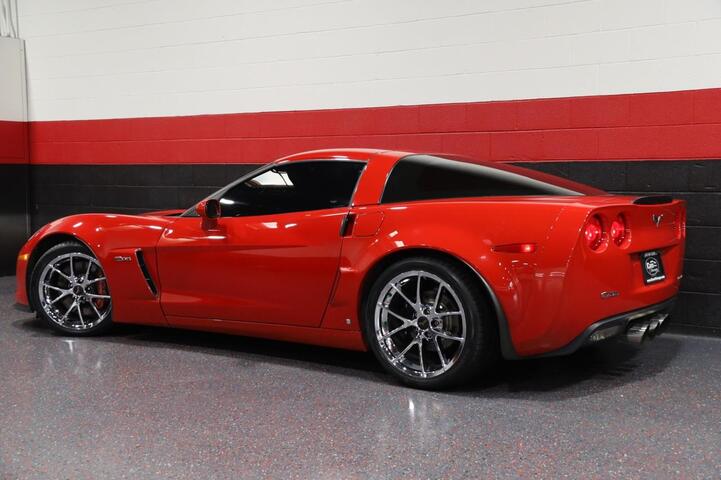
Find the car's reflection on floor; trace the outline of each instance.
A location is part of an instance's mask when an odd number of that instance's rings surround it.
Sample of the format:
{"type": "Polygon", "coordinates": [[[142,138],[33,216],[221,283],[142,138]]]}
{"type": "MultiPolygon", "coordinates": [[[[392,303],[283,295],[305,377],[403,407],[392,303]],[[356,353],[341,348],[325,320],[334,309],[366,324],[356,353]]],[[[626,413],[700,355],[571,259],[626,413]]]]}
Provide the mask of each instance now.
{"type": "Polygon", "coordinates": [[[247,338],[149,327],[119,326],[107,336],[71,339],[54,334],[32,316],[11,309],[11,280],[0,279],[0,415],[0,477],[97,478],[119,471],[130,472],[134,478],[288,478],[387,478],[407,474],[425,478],[527,476],[557,477],[572,470],[591,477],[623,476],[712,478],[719,470],[721,379],[721,340],[664,334],[640,349],[621,343],[580,351],[573,356],[500,363],[493,376],[461,390],[442,392],[413,390],[399,385],[368,354],[247,338]],[[57,459],[75,458],[71,465],[57,459]]]}
{"type": "MultiPolygon", "coordinates": [[[[680,340],[672,336],[663,336],[653,342],[663,346],[655,349],[649,344],[645,344],[654,351],[649,352],[620,340],[611,340],[597,346],[583,349],[570,356],[530,359],[518,361],[499,361],[495,373],[488,378],[480,378],[465,388],[444,392],[450,395],[504,396],[543,399],[543,392],[553,393],[552,397],[585,395],[650,377],[663,370],[678,352],[680,340]],[[653,352],[654,360],[645,366],[644,358],[653,352]],[[577,388],[585,382],[587,388],[577,388]]],[[[386,375],[371,355],[364,353],[246,337],[241,337],[203,332],[132,325],[117,325],[111,333],[89,339],[94,342],[118,344],[136,347],[187,350],[211,355],[281,364],[302,364],[304,368],[363,378],[374,378],[392,385],[396,384],[392,378],[386,375]]],[[[32,332],[36,335],[57,338],[58,355],[73,355],[78,363],[96,370],[102,369],[102,358],[86,359],[74,347],[81,339],[63,337],[52,332],[38,319],[26,318],[15,323],[16,327],[32,332]]],[[[46,358],[52,364],[52,354],[46,358]]]]}

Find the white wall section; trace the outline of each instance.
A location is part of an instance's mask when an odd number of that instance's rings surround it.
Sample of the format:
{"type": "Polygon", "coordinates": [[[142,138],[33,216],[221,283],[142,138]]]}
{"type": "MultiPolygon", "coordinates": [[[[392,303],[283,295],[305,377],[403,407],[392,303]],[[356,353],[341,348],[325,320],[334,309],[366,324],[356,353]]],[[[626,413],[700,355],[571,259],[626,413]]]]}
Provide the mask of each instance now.
{"type": "Polygon", "coordinates": [[[19,0],[20,34],[26,40],[31,120],[111,118],[352,107],[516,99],[709,88],[721,86],[721,0],[469,0],[447,1],[413,0],[278,0],[271,2],[233,0],[19,0]]]}

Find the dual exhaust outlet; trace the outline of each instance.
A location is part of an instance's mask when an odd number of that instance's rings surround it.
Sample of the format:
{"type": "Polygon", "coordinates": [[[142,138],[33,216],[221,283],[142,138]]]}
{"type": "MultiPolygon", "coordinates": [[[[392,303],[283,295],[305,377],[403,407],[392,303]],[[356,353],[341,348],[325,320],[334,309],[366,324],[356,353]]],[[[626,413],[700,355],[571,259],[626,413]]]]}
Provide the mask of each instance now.
{"type": "Polygon", "coordinates": [[[635,321],[627,328],[626,335],[626,339],[630,342],[636,344],[640,344],[647,340],[651,340],[657,335],[661,333],[669,314],[665,313],[659,313],[642,320],[635,321]]]}

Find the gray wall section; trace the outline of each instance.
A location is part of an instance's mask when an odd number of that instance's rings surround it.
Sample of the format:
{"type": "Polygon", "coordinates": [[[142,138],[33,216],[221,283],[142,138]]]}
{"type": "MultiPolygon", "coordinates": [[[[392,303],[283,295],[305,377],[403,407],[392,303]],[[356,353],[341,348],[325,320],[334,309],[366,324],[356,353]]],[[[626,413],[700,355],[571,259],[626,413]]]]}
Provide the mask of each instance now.
{"type": "MultiPolygon", "coordinates": [[[[687,256],[681,297],[674,316],[674,325],[703,333],[721,333],[721,160],[700,161],[666,161],[556,162],[517,163],[523,166],[568,178],[612,192],[637,194],[668,193],[688,201],[687,256]]],[[[75,166],[33,166],[31,172],[31,213],[33,230],[58,217],[81,212],[136,213],[169,208],[186,208],[210,193],[259,165],[222,164],[217,165],[141,165],[75,166]]]]}

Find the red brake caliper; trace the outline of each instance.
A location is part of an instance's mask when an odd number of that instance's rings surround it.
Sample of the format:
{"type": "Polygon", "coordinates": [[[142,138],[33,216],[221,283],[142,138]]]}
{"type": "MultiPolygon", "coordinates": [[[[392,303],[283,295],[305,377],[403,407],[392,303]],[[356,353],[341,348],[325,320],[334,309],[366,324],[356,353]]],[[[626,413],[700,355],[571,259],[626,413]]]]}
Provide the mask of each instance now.
{"type": "MultiPolygon", "coordinates": [[[[102,281],[97,283],[97,295],[107,295],[107,288],[105,282],[106,281],[102,281]]],[[[93,300],[95,305],[98,309],[102,309],[105,305],[107,299],[101,298],[96,298],[93,300]]]]}

